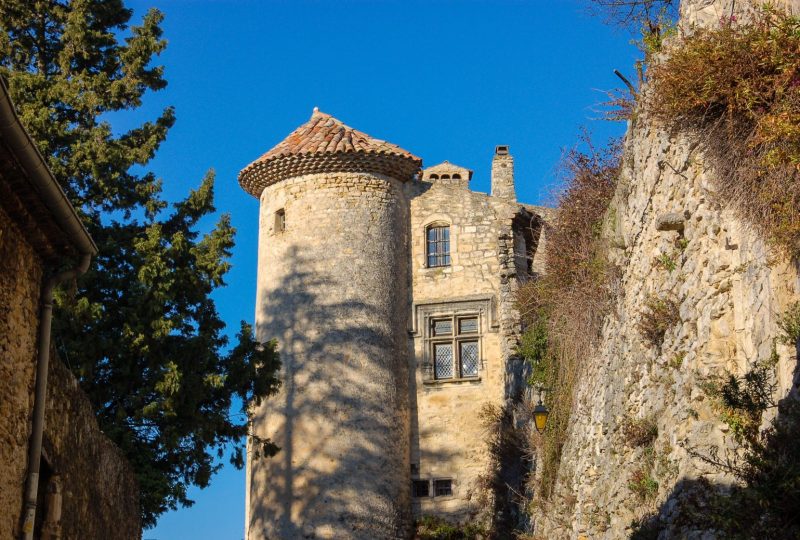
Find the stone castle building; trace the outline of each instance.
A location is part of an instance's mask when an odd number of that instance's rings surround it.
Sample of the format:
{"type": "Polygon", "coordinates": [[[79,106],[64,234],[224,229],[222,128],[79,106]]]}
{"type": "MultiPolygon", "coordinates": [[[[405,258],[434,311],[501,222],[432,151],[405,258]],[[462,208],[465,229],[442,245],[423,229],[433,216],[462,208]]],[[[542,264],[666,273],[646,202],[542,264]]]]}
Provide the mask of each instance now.
{"type": "Polygon", "coordinates": [[[282,450],[272,459],[248,455],[246,539],[340,538],[408,538],[414,518],[432,514],[460,521],[478,513],[478,480],[491,463],[479,414],[486,403],[501,404],[517,389],[520,363],[513,357],[520,325],[512,297],[517,283],[537,272],[543,209],[516,202],[513,162],[508,146],[498,146],[492,161],[491,195],[470,191],[471,170],[446,162],[421,170],[421,159],[394,145],[362,133],[315,109],[311,119],[240,173],[240,186],[260,200],[258,275],[256,310],[257,336],[263,341],[276,339],[283,363],[282,392],[254,410],[254,435],[271,438],[282,450]]]}

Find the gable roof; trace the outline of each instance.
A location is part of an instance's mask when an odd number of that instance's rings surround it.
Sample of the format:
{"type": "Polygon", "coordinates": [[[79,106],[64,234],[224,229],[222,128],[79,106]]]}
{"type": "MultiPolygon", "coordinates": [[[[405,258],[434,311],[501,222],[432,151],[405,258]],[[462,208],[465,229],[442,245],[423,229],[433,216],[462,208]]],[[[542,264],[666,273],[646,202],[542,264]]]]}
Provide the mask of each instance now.
{"type": "Polygon", "coordinates": [[[426,179],[432,174],[442,175],[443,174],[462,174],[467,180],[471,180],[473,174],[472,170],[449,162],[446,159],[445,161],[436,165],[427,168],[423,170],[423,175],[426,179]]]}
{"type": "Polygon", "coordinates": [[[243,189],[257,198],[265,187],[289,177],[319,172],[370,172],[387,175],[402,180],[407,180],[414,176],[421,166],[421,159],[396,145],[370,136],[315,108],[310,120],[296,129],[285,139],[242,170],[239,175],[239,182],[243,189]]]}

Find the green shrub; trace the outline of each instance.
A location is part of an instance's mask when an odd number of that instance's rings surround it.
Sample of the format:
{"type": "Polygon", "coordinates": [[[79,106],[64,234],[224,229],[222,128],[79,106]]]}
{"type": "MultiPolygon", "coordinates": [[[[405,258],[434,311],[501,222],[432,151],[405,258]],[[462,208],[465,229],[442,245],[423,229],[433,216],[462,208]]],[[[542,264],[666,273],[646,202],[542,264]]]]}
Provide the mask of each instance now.
{"type": "Polygon", "coordinates": [[[525,359],[531,366],[531,374],[528,379],[528,384],[533,387],[540,387],[545,386],[548,367],[548,349],[547,326],[546,320],[543,316],[539,316],[526,329],[521,338],[516,352],[525,359]]]}
{"type": "Polygon", "coordinates": [[[479,540],[485,538],[485,532],[482,527],[475,524],[457,524],[451,523],[442,518],[434,516],[423,516],[416,524],[416,531],[415,540],[479,540]]]}
{"type": "Polygon", "coordinates": [[[613,144],[604,149],[598,149],[589,144],[588,152],[569,152],[564,164],[566,185],[559,198],[556,218],[547,228],[548,241],[545,254],[546,270],[541,279],[521,285],[517,295],[517,305],[528,328],[520,345],[520,353],[532,363],[533,375],[530,382],[550,389],[544,396],[550,414],[544,436],[533,435],[532,444],[536,446],[537,462],[540,472],[533,490],[537,499],[549,499],[554,487],[574,400],[574,388],[585,360],[591,353],[612,300],[610,283],[615,279],[616,269],[605,259],[606,245],[602,233],[607,211],[615,189],[619,166],[619,145],[613,144]]]}
{"type": "Polygon", "coordinates": [[[654,20],[648,20],[643,22],[640,28],[641,39],[638,44],[645,56],[644,62],[647,64],[651,62],[654,55],[662,51],[665,39],[669,38],[677,34],[677,24],[664,7],[654,20]]]}
{"type": "Polygon", "coordinates": [[[717,492],[708,485],[705,499],[700,507],[688,509],[689,518],[693,525],[719,531],[721,537],[733,540],[749,540],[755,538],[795,539],[800,537],[800,522],[796,519],[800,512],[800,409],[800,403],[793,397],[787,397],[779,408],[779,414],[765,432],[752,440],[745,441],[739,454],[743,458],[732,460],[721,460],[714,455],[704,458],[707,462],[737,478],[740,482],[725,492],[717,492]]]}
{"type": "Polygon", "coordinates": [[[668,365],[675,369],[680,369],[682,365],[686,355],[686,353],[682,351],[675,354],[670,360],[668,365]]]}
{"type": "Polygon", "coordinates": [[[670,273],[674,271],[677,267],[677,263],[675,255],[672,253],[665,253],[656,258],[656,265],[670,273]]]}
{"type": "Polygon", "coordinates": [[[759,429],[763,412],[770,408],[775,406],[772,396],[776,386],[773,372],[777,356],[775,352],[769,359],[756,361],[742,377],[738,377],[728,372],[718,377],[711,378],[704,383],[702,387],[706,394],[713,398],[717,413],[720,417],[730,428],[738,441],[751,443],[759,438],[759,429]]]}
{"type": "Polygon", "coordinates": [[[778,324],[783,333],[782,338],[784,342],[790,345],[797,345],[800,341],[800,302],[794,302],[787,310],[780,319],[778,324]]]}
{"type": "Polygon", "coordinates": [[[658,493],[659,484],[645,466],[635,470],[632,474],[629,481],[628,487],[632,491],[642,500],[650,500],[658,493]]]}

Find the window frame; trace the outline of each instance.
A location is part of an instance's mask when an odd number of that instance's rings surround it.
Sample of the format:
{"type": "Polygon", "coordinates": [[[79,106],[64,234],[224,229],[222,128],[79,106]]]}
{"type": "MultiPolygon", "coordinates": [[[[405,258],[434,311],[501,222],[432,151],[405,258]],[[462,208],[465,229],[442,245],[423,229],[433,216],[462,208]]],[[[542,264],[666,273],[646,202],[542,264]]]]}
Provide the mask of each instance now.
{"type": "Polygon", "coordinates": [[[438,382],[471,381],[480,380],[483,364],[482,344],[483,328],[482,318],[480,312],[464,312],[432,315],[428,318],[426,333],[427,338],[426,353],[430,358],[432,381],[438,382]],[[452,374],[448,377],[439,376],[436,352],[438,345],[450,345],[451,353],[450,364],[452,374]],[[463,355],[462,346],[467,343],[475,343],[476,349],[476,364],[474,374],[465,374],[463,367],[463,355]],[[436,324],[443,321],[450,321],[450,332],[446,334],[436,334],[436,324]],[[461,331],[463,320],[476,320],[475,331],[461,331]]]}
{"type": "Polygon", "coordinates": [[[284,207],[282,207],[275,211],[273,221],[273,232],[276,234],[280,234],[286,231],[286,211],[284,207]]]}
{"type": "Polygon", "coordinates": [[[452,245],[451,227],[449,223],[441,222],[429,223],[425,228],[425,268],[442,268],[451,267],[452,261],[451,249],[452,245]],[[439,237],[430,238],[433,231],[443,231],[443,234],[439,237]],[[435,249],[432,251],[432,245],[435,249]],[[443,245],[444,249],[440,249],[443,245]]]}
{"type": "Polygon", "coordinates": [[[447,499],[455,496],[455,492],[456,480],[452,477],[436,477],[432,478],[412,478],[412,499],[416,500],[429,499],[447,499]],[[437,495],[436,493],[437,483],[440,482],[449,482],[449,494],[437,495]],[[417,485],[421,485],[423,484],[427,485],[427,495],[417,495],[417,485]]]}
{"type": "Polygon", "coordinates": [[[412,498],[415,499],[432,498],[432,483],[430,479],[420,479],[416,478],[412,480],[412,498]],[[426,487],[426,492],[423,496],[418,494],[418,486],[422,487],[423,483],[426,487]]]}
{"type": "Polygon", "coordinates": [[[442,498],[453,497],[455,492],[454,487],[454,483],[453,479],[448,477],[449,478],[436,478],[432,479],[431,484],[430,492],[432,498],[442,498]],[[440,495],[437,492],[437,483],[441,482],[447,482],[448,484],[449,493],[440,495]]]}

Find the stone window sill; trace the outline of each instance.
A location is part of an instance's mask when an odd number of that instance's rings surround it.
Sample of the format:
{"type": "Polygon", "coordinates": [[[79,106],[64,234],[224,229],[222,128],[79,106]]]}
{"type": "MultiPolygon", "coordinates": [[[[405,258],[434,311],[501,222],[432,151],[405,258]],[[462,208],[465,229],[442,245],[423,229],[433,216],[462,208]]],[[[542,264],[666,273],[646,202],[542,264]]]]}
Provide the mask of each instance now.
{"type": "Polygon", "coordinates": [[[477,383],[481,382],[481,377],[468,377],[464,378],[437,379],[423,381],[424,386],[440,386],[454,384],[473,383],[477,383]]]}

